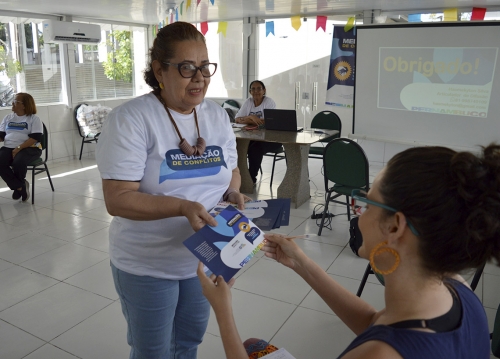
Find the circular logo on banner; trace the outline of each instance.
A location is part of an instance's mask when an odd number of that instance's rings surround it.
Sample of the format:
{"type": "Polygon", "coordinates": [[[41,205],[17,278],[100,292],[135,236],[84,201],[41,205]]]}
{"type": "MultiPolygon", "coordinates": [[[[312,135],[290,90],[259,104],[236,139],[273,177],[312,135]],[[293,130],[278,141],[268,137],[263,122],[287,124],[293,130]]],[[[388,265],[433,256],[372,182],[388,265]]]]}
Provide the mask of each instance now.
{"type": "Polygon", "coordinates": [[[352,69],[350,64],[346,61],[341,61],[335,65],[334,70],[334,74],[336,78],[340,81],[344,81],[350,77],[352,73],[352,69]]]}
{"type": "Polygon", "coordinates": [[[242,222],[240,224],[239,222],[239,227],[240,231],[245,232],[245,233],[250,231],[251,227],[249,224],[250,223],[242,222]]]}

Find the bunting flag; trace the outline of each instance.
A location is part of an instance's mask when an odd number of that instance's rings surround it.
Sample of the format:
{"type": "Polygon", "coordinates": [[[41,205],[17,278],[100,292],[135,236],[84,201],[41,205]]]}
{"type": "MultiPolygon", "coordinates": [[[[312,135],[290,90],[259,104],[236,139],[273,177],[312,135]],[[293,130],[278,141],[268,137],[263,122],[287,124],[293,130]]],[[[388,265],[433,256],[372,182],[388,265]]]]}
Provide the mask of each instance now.
{"type": "Polygon", "coordinates": [[[157,25],[153,25],[152,28],[152,34],[153,38],[155,38],[157,33],[157,25]]]}
{"type": "Polygon", "coordinates": [[[458,9],[456,8],[452,8],[448,9],[445,9],[444,12],[444,21],[457,21],[458,19],[458,9]]]}
{"type": "Polygon", "coordinates": [[[408,17],[408,22],[421,22],[421,14],[409,14],[408,17]]]}
{"type": "Polygon", "coordinates": [[[177,7],[176,9],[175,16],[175,20],[176,22],[180,20],[177,19],[179,18],[178,9],[177,7]]]}
{"type": "Polygon", "coordinates": [[[274,11],[274,0],[266,0],[266,11],[274,11]]]}
{"type": "Polygon", "coordinates": [[[222,35],[223,33],[224,37],[226,37],[227,25],[229,23],[225,22],[219,22],[218,27],[217,33],[221,33],[222,31],[222,35]]]}
{"type": "Polygon", "coordinates": [[[201,0],[197,0],[197,6],[200,4],[201,0]]]}
{"type": "Polygon", "coordinates": [[[485,14],[487,9],[485,8],[481,8],[473,7],[471,17],[471,21],[482,20],[484,20],[485,14]]]}
{"type": "Polygon", "coordinates": [[[170,14],[170,23],[173,23],[174,21],[174,14],[173,10],[170,14]]]}
{"type": "Polygon", "coordinates": [[[180,13],[182,17],[183,14],[183,7],[184,1],[182,1],[180,5],[180,13]]]}
{"type": "Polygon", "coordinates": [[[274,21],[270,21],[266,22],[266,38],[271,32],[274,36],[275,35],[274,30],[274,21]]]}
{"type": "Polygon", "coordinates": [[[201,23],[201,33],[205,36],[208,31],[208,23],[209,22],[205,21],[201,23]]]}
{"type": "Polygon", "coordinates": [[[187,11],[191,5],[191,0],[187,0],[186,9],[187,11]]]}
{"type": "Polygon", "coordinates": [[[320,28],[322,28],[325,33],[326,31],[326,27],[327,17],[325,16],[317,16],[316,23],[316,31],[320,28]]]}
{"type": "Polygon", "coordinates": [[[214,1],[216,0],[210,0],[211,4],[214,5],[214,1]]]}
{"type": "Polygon", "coordinates": [[[347,32],[351,30],[354,27],[355,23],[355,17],[349,17],[347,22],[345,26],[344,27],[344,31],[347,32]]]}
{"type": "Polygon", "coordinates": [[[291,17],[291,23],[293,28],[297,31],[300,29],[301,25],[301,19],[300,15],[295,16],[291,17]]]}

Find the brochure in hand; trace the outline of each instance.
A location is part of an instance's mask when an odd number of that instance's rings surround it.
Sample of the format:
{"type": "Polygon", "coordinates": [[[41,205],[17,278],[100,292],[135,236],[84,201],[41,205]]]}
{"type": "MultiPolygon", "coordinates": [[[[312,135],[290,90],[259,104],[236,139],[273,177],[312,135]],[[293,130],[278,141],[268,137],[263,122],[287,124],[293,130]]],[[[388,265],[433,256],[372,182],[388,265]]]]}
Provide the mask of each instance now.
{"type": "Polygon", "coordinates": [[[216,275],[222,275],[225,281],[229,281],[265,244],[264,233],[251,221],[234,207],[229,205],[215,216],[218,226],[212,227],[207,225],[183,242],[188,249],[216,275]]]}
{"type": "MultiPolygon", "coordinates": [[[[262,200],[247,202],[245,204],[245,209],[240,212],[250,219],[251,219],[256,226],[265,231],[278,228],[289,225],[290,205],[290,199],[274,199],[270,200],[262,200]]],[[[221,202],[209,212],[215,215],[231,204],[228,202],[221,202]]]]}

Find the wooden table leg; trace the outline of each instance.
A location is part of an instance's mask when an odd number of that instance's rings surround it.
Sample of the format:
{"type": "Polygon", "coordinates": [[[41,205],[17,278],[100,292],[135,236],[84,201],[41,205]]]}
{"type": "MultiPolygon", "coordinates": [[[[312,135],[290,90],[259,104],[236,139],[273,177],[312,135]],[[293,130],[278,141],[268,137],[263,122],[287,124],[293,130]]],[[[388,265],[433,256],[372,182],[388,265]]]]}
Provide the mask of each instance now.
{"type": "Polygon", "coordinates": [[[247,160],[247,156],[248,148],[250,140],[246,139],[237,138],[238,167],[240,171],[241,179],[241,183],[240,192],[250,194],[254,193],[254,189],[253,182],[249,173],[247,160]]]}
{"type": "Polygon", "coordinates": [[[291,198],[291,200],[297,208],[310,199],[310,188],[308,174],[308,158],[310,145],[286,144],[285,142],[284,147],[287,159],[287,168],[285,176],[278,189],[278,198],[291,198]]]}

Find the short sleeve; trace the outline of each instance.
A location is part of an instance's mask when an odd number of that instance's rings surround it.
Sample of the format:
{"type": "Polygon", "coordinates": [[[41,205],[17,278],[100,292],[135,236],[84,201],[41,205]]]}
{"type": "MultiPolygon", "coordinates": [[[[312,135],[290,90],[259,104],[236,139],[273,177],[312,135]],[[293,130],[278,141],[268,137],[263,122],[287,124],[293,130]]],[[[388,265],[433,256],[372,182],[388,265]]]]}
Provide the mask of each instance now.
{"type": "Polygon", "coordinates": [[[3,119],[0,123],[0,132],[7,132],[5,131],[6,129],[6,118],[10,115],[8,115],[3,118],[3,119]]]}
{"type": "Polygon", "coordinates": [[[34,115],[32,115],[31,133],[33,134],[36,133],[43,133],[43,125],[41,120],[38,116],[34,115]]]}
{"type": "Polygon", "coordinates": [[[103,126],[102,131],[97,144],[96,155],[96,160],[102,179],[108,179],[130,181],[139,181],[143,178],[146,165],[148,148],[146,131],[141,116],[138,112],[134,113],[121,108],[117,108],[111,111],[103,126]]]}
{"type": "Polygon", "coordinates": [[[276,108],[276,104],[274,100],[269,97],[265,97],[266,101],[266,103],[264,107],[266,109],[274,109],[276,108]]]}

